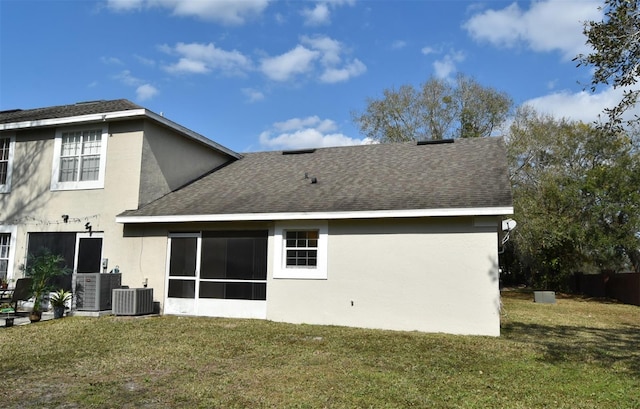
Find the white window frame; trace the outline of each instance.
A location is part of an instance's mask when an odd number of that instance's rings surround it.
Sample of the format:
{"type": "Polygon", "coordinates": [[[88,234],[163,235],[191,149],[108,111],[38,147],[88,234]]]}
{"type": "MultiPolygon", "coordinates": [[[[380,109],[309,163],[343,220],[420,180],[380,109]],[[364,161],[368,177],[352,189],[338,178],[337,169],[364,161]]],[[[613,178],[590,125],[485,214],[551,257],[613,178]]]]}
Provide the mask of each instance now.
{"type": "Polygon", "coordinates": [[[328,277],[327,267],[328,253],[328,223],[325,221],[312,221],[296,222],[289,221],[285,222],[276,222],[274,229],[274,258],[273,279],[305,279],[326,280],[328,277]],[[300,231],[318,231],[317,264],[315,267],[307,266],[286,266],[286,232],[291,230],[300,231]]]}
{"type": "Polygon", "coordinates": [[[106,166],[106,160],[108,136],[108,124],[87,124],[87,125],[65,128],[60,128],[56,129],[54,145],[54,155],[52,167],[51,190],[70,190],[93,189],[99,189],[104,188],[104,182],[106,166]],[[63,182],[59,181],[62,143],[62,134],[68,132],[93,130],[94,129],[101,129],[101,141],[98,179],[89,181],[71,181],[63,182]]]}
{"type": "Polygon", "coordinates": [[[13,165],[14,158],[15,144],[15,135],[0,135],[0,139],[8,138],[10,140],[9,145],[9,151],[6,180],[4,184],[0,184],[0,193],[10,193],[11,189],[11,185],[13,165]]]}
{"type": "Polygon", "coordinates": [[[14,264],[16,248],[17,240],[17,225],[0,225],[0,233],[8,233],[10,236],[10,244],[8,261],[7,274],[7,279],[11,280],[15,277],[14,270],[14,264]]]}

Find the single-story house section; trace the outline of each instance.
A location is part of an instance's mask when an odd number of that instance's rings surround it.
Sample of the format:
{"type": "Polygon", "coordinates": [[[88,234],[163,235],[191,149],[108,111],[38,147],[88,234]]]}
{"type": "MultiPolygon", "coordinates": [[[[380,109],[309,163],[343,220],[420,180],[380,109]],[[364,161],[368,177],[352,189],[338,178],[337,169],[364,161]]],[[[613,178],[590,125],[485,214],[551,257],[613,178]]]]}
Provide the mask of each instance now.
{"type": "Polygon", "coordinates": [[[286,322],[498,336],[500,331],[500,302],[498,272],[498,249],[502,218],[513,213],[504,142],[499,138],[477,138],[418,143],[381,144],[288,151],[249,153],[156,200],[118,215],[115,221],[123,224],[124,246],[132,254],[122,254],[121,259],[134,261],[122,266],[124,280],[149,284],[166,314],[258,318],[286,322]]]}

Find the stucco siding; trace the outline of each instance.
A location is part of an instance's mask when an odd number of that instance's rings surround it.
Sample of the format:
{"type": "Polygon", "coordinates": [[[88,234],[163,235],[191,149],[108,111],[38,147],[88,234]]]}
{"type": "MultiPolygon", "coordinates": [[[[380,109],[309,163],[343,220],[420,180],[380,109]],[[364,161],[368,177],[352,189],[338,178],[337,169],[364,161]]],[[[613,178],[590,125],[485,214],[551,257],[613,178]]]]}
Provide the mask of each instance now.
{"type": "Polygon", "coordinates": [[[118,263],[117,243],[122,235],[122,225],[115,223],[115,216],[125,210],[137,208],[138,198],[142,132],[130,123],[109,124],[105,167],[104,188],[75,190],[51,190],[52,168],[54,149],[55,128],[27,130],[16,132],[12,183],[11,192],[0,195],[0,224],[17,226],[17,232],[11,243],[15,248],[15,259],[9,276],[16,279],[20,274],[17,267],[24,263],[27,257],[28,233],[43,232],[69,232],[86,233],[85,223],[90,223],[93,232],[104,232],[103,257],[110,260],[109,268],[118,263]],[[68,215],[67,222],[63,220],[62,215],[68,215]]]}
{"type": "MultiPolygon", "coordinates": [[[[165,225],[135,224],[125,225],[123,235],[118,243],[119,253],[124,261],[120,265],[122,271],[127,273],[122,275],[123,284],[132,287],[140,287],[145,283],[154,290],[154,300],[159,302],[162,311],[164,307],[166,292],[168,255],[167,251],[168,237],[170,233],[191,233],[207,231],[250,230],[267,230],[272,234],[271,224],[262,222],[254,223],[249,222],[243,223],[228,222],[230,223],[191,223],[165,225]]],[[[222,316],[213,312],[202,311],[201,315],[210,316],[222,316]]],[[[271,265],[270,252],[268,252],[267,266],[271,265]]],[[[269,238],[268,248],[271,248],[271,242],[269,238]]]]}
{"type": "Polygon", "coordinates": [[[165,226],[143,225],[126,225],[118,243],[118,252],[122,259],[120,269],[122,273],[122,284],[134,288],[140,288],[145,284],[154,290],[154,300],[162,303],[164,298],[166,278],[165,279],[167,256],[167,230],[165,226]]]}
{"type": "MultiPolygon", "coordinates": [[[[499,304],[497,238],[497,219],[487,219],[475,224],[473,218],[435,218],[328,221],[328,279],[274,279],[274,223],[208,223],[165,225],[127,225],[118,252],[122,257],[123,284],[138,288],[145,282],[154,289],[154,298],[164,305],[166,293],[167,237],[170,232],[192,232],[243,229],[269,229],[266,319],[283,322],[338,325],[384,329],[499,336],[499,304]]],[[[219,316],[224,313],[200,310],[197,314],[219,316]]]]}
{"type": "Polygon", "coordinates": [[[146,204],[165,194],[170,192],[199,177],[230,160],[228,156],[208,148],[199,143],[181,136],[170,130],[147,120],[144,126],[144,139],[142,147],[142,171],[140,175],[140,205],[146,204]]]}
{"type": "Polygon", "coordinates": [[[496,223],[493,227],[474,227],[472,218],[453,219],[419,219],[388,221],[329,221],[328,278],[324,280],[269,279],[267,287],[268,319],[285,322],[342,325],[399,330],[409,330],[498,336],[499,332],[499,297],[496,223]]]}

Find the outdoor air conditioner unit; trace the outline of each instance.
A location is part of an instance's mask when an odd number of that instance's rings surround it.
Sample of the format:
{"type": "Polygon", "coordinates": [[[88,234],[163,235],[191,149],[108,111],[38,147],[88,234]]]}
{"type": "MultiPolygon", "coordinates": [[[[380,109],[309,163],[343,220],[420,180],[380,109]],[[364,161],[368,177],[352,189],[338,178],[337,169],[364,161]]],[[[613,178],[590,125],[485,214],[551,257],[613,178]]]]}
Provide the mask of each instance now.
{"type": "Polygon", "coordinates": [[[76,275],[76,309],[79,311],[99,311],[110,310],[112,307],[112,289],[121,287],[121,274],[82,273],[76,275]]]}
{"type": "Polygon", "coordinates": [[[113,289],[113,307],[112,311],[114,315],[138,315],[149,314],[153,312],[153,288],[133,288],[131,289],[113,289]]]}

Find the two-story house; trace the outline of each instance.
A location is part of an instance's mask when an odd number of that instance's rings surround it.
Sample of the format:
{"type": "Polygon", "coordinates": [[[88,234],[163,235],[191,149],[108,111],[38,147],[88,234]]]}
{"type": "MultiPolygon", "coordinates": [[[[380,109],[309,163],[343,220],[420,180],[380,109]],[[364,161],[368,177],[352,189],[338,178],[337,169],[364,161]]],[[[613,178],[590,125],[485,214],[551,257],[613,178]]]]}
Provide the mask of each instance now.
{"type": "Polygon", "coordinates": [[[288,322],[466,334],[499,335],[498,249],[502,217],[513,213],[504,142],[497,137],[237,154],[159,115],[124,100],[118,100],[0,113],[1,174],[2,182],[0,221],[0,273],[17,278],[17,268],[29,254],[44,247],[64,255],[75,273],[109,271],[118,265],[123,284],[132,287],[150,286],[163,314],[256,318],[288,322]]]}
{"type": "MultiPolygon", "coordinates": [[[[126,100],[88,102],[62,106],[0,112],[0,277],[11,279],[20,276],[19,267],[25,263],[27,255],[37,253],[39,249],[46,248],[64,257],[74,273],[99,272],[126,264],[124,257],[133,257],[122,238],[123,225],[115,223],[115,216],[126,210],[135,209],[174,190],[219,166],[239,158],[238,154],[186,128],[126,100]]],[[[70,289],[72,276],[63,285],[70,289]]]]}

